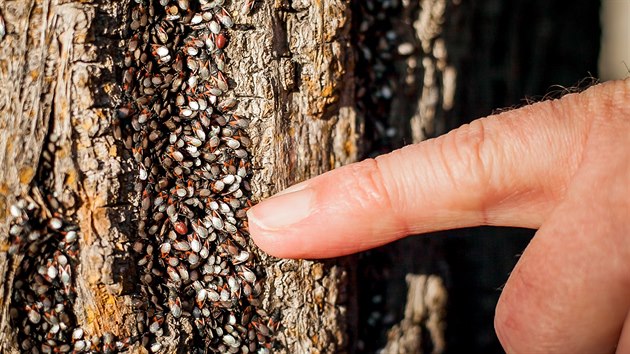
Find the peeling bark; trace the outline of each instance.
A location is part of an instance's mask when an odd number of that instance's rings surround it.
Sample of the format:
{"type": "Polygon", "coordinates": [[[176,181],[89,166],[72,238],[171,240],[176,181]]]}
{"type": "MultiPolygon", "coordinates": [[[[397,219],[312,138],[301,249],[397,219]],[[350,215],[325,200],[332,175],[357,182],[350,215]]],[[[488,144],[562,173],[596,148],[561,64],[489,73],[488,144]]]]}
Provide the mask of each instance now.
{"type": "Polygon", "coordinates": [[[446,290],[441,277],[409,274],[406,277],[408,287],[407,300],[403,320],[388,331],[388,342],[382,352],[386,354],[409,354],[425,352],[423,348],[431,347],[430,353],[443,353],[446,346],[444,333],[445,325],[445,308],[447,297],[446,290]],[[429,338],[431,343],[423,343],[423,338],[429,338]]]}

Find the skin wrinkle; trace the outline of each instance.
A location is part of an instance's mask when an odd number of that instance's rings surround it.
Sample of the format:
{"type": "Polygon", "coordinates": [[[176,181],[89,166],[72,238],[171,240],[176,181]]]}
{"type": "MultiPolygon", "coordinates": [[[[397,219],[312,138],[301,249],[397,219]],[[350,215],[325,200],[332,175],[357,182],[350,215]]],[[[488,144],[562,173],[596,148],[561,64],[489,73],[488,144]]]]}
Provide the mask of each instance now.
{"type": "MultiPolygon", "coordinates": [[[[421,192],[421,188],[417,188],[418,184],[424,185],[434,183],[427,178],[423,177],[424,172],[431,170],[430,164],[422,162],[424,149],[416,146],[411,146],[391,153],[384,157],[377,157],[378,166],[385,179],[389,181],[387,188],[391,200],[397,202],[397,207],[403,214],[405,210],[412,210],[421,208],[423,203],[429,200],[429,196],[421,192]],[[420,164],[409,163],[411,156],[421,159],[420,164]],[[396,178],[396,174],[391,172],[399,170],[396,166],[406,166],[396,178]],[[406,198],[410,192],[416,198],[406,198]],[[413,186],[410,191],[409,185],[413,186]]],[[[408,225],[405,222],[405,230],[411,232],[408,225]]]]}
{"type": "Polygon", "coordinates": [[[350,195],[353,197],[354,202],[359,205],[361,209],[368,211],[374,210],[375,207],[384,208],[391,211],[392,205],[388,192],[389,192],[384,184],[382,175],[378,167],[378,163],[373,159],[367,159],[358,164],[348,166],[349,175],[345,178],[349,180],[343,183],[349,186],[350,195]]]}
{"type": "MultiPolygon", "coordinates": [[[[491,210],[487,211],[486,222],[484,225],[493,226],[500,226],[505,224],[506,220],[515,220],[519,218],[515,215],[520,215],[526,213],[530,216],[537,212],[542,208],[547,208],[547,203],[537,203],[531,206],[532,211],[521,209],[516,211],[512,204],[523,204],[518,200],[523,200],[531,204],[530,200],[535,200],[535,197],[530,197],[530,195],[537,195],[538,191],[526,190],[513,190],[513,191],[505,195],[502,199],[496,200],[492,203],[497,206],[491,210]]],[[[533,228],[540,226],[540,222],[532,225],[522,222],[521,227],[528,227],[533,228]]]]}
{"type": "MultiPolygon", "coordinates": [[[[442,195],[435,195],[436,190],[440,184],[443,177],[437,173],[441,169],[436,167],[435,156],[429,152],[425,145],[418,145],[416,146],[409,146],[402,149],[398,155],[399,159],[395,161],[389,161],[390,167],[387,171],[390,175],[390,179],[396,179],[395,176],[396,166],[404,165],[406,160],[413,158],[411,152],[414,151],[419,154],[424,156],[418,160],[425,165],[415,168],[414,172],[419,174],[413,178],[412,188],[407,188],[407,192],[415,196],[412,203],[407,202],[406,206],[410,209],[421,209],[424,207],[438,207],[435,202],[444,196],[442,195]],[[419,206],[418,201],[424,204],[419,206]],[[417,182],[424,180],[424,182],[417,182]]],[[[405,185],[399,185],[400,194],[405,190],[405,185]]],[[[419,230],[414,230],[413,225],[409,225],[414,232],[419,230]]],[[[402,183],[402,181],[397,181],[397,183],[402,183]]],[[[401,199],[405,196],[401,194],[401,199]]]]}
{"type": "MultiPolygon", "coordinates": [[[[448,181],[446,185],[450,187],[450,193],[460,197],[451,197],[447,205],[449,209],[457,209],[463,212],[473,211],[477,214],[479,209],[483,206],[481,199],[485,192],[477,188],[483,179],[481,176],[483,170],[473,163],[473,159],[479,163],[479,151],[478,147],[480,142],[472,133],[470,124],[464,126],[459,130],[449,133],[439,140],[436,146],[436,155],[438,158],[438,163],[442,168],[435,169],[443,172],[442,180],[448,181]],[[468,188],[473,185],[476,188],[468,188]],[[460,183],[465,180],[467,183],[460,183]],[[461,196],[468,196],[462,199],[461,196]],[[455,206],[452,202],[456,202],[455,206]]],[[[486,212],[481,212],[476,218],[482,219],[486,212]]],[[[483,220],[475,220],[471,222],[480,222],[483,220]]]]}
{"type": "MultiPolygon", "coordinates": [[[[481,195],[489,196],[489,187],[495,184],[490,182],[493,175],[494,168],[497,157],[493,150],[498,152],[496,142],[493,138],[486,139],[487,120],[477,120],[478,121],[476,132],[478,135],[473,145],[474,148],[472,152],[475,159],[472,166],[476,166],[480,172],[479,183],[487,187],[481,192],[481,195]]],[[[489,225],[490,220],[489,216],[490,207],[489,198],[480,198],[479,203],[478,210],[480,217],[480,222],[484,225],[489,225]]],[[[470,126],[471,128],[475,126],[473,121],[470,126]]]]}
{"type": "MultiPolygon", "coordinates": [[[[407,235],[417,233],[416,229],[408,223],[408,219],[412,217],[409,213],[410,210],[421,210],[432,204],[433,200],[436,197],[430,193],[435,191],[433,188],[426,188],[426,186],[434,186],[438,185],[439,177],[433,173],[440,169],[432,168],[433,164],[432,161],[428,160],[427,149],[419,145],[412,145],[393,152],[386,155],[377,157],[378,167],[382,174],[384,179],[391,182],[386,186],[391,203],[396,202],[396,206],[398,221],[407,235]],[[417,162],[416,164],[409,164],[409,160],[417,162]],[[402,172],[398,166],[405,166],[402,172]],[[415,198],[408,198],[411,194],[415,198]]],[[[424,218],[424,215],[415,215],[419,218],[424,218]]]]}
{"type": "Polygon", "coordinates": [[[467,203],[458,207],[463,211],[475,211],[475,217],[471,222],[475,224],[488,225],[492,222],[489,217],[493,212],[488,207],[494,203],[489,196],[494,195],[489,189],[496,184],[490,182],[496,158],[492,146],[497,146],[486,132],[487,128],[485,119],[481,119],[463,126],[452,134],[448,134],[439,146],[439,152],[440,160],[448,176],[449,182],[459,195],[475,195],[466,199],[467,203]],[[457,183],[464,178],[458,178],[457,173],[461,174],[465,171],[469,171],[471,177],[466,184],[457,183]],[[455,151],[456,159],[448,158],[455,151]],[[474,188],[461,189],[461,186],[473,186],[474,188]],[[452,166],[446,161],[454,161],[452,166]]]}
{"type": "MultiPolygon", "coordinates": [[[[388,209],[392,212],[390,214],[394,221],[394,225],[400,226],[398,232],[392,233],[398,235],[402,233],[408,235],[411,230],[407,222],[406,218],[404,218],[400,210],[401,201],[405,200],[407,198],[401,198],[401,193],[402,189],[397,186],[393,189],[387,184],[383,182],[385,179],[383,165],[378,159],[374,159],[374,166],[383,190],[385,191],[384,196],[388,209]],[[395,204],[391,203],[394,199],[398,202],[395,204]],[[393,205],[397,205],[396,209],[393,205]]],[[[390,181],[398,181],[395,179],[390,179],[390,181]]],[[[391,236],[386,239],[391,240],[391,236]]]]}

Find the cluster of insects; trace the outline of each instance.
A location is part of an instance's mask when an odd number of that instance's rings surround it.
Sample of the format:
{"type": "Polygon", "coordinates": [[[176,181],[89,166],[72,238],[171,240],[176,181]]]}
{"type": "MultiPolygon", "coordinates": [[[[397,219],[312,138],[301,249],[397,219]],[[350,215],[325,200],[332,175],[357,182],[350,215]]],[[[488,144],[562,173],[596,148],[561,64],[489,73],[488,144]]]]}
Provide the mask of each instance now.
{"type": "MultiPolygon", "coordinates": [[[[415,47],[409,42],[405,41],[401,28],[407,26],[399,19],[403,11],[404,1],[396,0],[365,0],[353,2],[354,30],[354,39],[357,49],[357,61],[355,77],[360,81],[356,86],[357,108],[365,115],[367,141],[369,142],[368,155],[373,156],[389,152],[400,147],[401,142],[396,140],[400,134],[392,117],[391,110],[393,98],[401,94],[401,77],[407,74],[398,71],[399,63],[415,53],[415,47]]],[[[410,25],[407,31],[411,31],[410,25]]]]}
{"type": "MultiPolygon", "coordinates": [[[[406,72],[401,73],[398,68],[411,56],[417,55],[417,50],[412,43],[412,26],[401,17],[407,7],[419,6],[418,3],[395,0],[360,0],[352,2],[353,18],[353,36],[356,52],[355,76],[358,81],[356,88],[357,108],[364,115],[368,156],[375,156],[392,151],[400,146],[402,142],[400,129],[405,124],[397,124],[396,120],[405,119],[399,115],[391,115],[394,98],[408,93],[400,86],[406,72]]],[[[391,261],[384,251],[376,250],[359,255],[358,277],[363,289],[358,298],[360,308],[358,342],[361,352],[378,352],[385,343],[386,334],[384,329],[391,328],[397,315],[387,312],[388,284],[385,280],[391,261]]]]}
{"type": "Polygon", "coordinates": [[[24,353],[112,353],[128,348],[130,338],[120,341],[110,333],[106,333],[101,336],[87,335],[82,328],[77,327],[73,309],[77,295],[74,287],[76,266],[78,259],[78,227],[64,220],[57,211],[51,211],[39,193],[34,193],[35,198],[25,197],[10,207],[11,219],[9,253],[13,260],[21,256],[13,285],[10,313],[13,324],[18,330],[18,343],[20,351],[24,353]]]}
{"type": "MultiPolygon", "coordinates": [[[[132,246],[140,279],[136,301],[138,331],[143,345],[151,352],[159,352],[165,347],[170,323],[190,323],[195,329],[195,346],[188,352],[249,353],[268,353],[273,322],[261,307],[261,271],[254,264],[247,233],[246,210],[251,206],[248,197],[250,191],[249,178],[251,171],[249,148],[251,143],[246,131],[250,120],[232,113],[238,101],[229,95],[230,82],[224,73],[227,59],[225,50],[229,42],[228,30],[234,26],[231,13],[223,7],[224,0],[166,0],[136,1],[131,14],[131,33],[124,59],[123,86],[127,103],[118,112],[124,145],[131,155],[131,164],[137,167],[137,179],[133,189],[138,196],[137,238],[132,246]]],[[[248,0],[241,6],[241,14],[248,14],[254,3],[248,0]]]]}
{"type": "MultiPolygon", "coordinates": [[[[193,328],[193,343],[187,340],[187,353],[269,353],[272,333],[278,323],[261,308],[263,270],[255,265],[247,232],[246,211],[249,206],[250,142],[246,130],[250,121],[233,113],[237,100],[228,96],[231,83],[224,73],[227,59],[224,51],[229,43],[228,29],[234,26],[232,14],[224,8],[223,0],[137,0],[131,11],[130,35],[123,61],[124,104],[118,110],[119,124],[114,132],[129,153],[129,164],[137,168],[136,183],[132,186],[137,199],[137,236],[130,245],[139,280],[133,299],[137,327],[132,337],[120,339],[108,332],[96,337],[78,327],[74,309],[77,298],[76,284],[80,231],[70,218],[63,217],[57,201],[44,199],[34,186],[34,196],[26,196],[10,207],[11,219],[9,253],[17,268],[13,286],[10,314],[17,331],[19,349],[25,353],[111,353],[123,351],[138,343],[151,352],[164,352],[170,343],[173,329],[186,324],[193,328]]],[[[254,6],[253,0],[244,0],[239,12],[246,16],[254,6]]]]}

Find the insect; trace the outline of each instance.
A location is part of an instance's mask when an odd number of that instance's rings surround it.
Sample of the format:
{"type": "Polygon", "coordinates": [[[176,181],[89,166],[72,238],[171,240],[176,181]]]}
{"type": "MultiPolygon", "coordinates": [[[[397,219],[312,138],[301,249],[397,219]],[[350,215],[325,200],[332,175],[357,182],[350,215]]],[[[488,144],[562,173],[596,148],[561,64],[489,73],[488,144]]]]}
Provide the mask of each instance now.
{"type": "Polygon", "coordinates": [[[6,34],[6,28],[5,21],[1,13],[0,14],[0,42],[3,40],[6,34]]]}
{"type": "Polygon", "coordinates": [[[255,0],[246,0],[242,2],[241,9],[241,15],[249,15],[253,9],[255,5],[255,0]]]}

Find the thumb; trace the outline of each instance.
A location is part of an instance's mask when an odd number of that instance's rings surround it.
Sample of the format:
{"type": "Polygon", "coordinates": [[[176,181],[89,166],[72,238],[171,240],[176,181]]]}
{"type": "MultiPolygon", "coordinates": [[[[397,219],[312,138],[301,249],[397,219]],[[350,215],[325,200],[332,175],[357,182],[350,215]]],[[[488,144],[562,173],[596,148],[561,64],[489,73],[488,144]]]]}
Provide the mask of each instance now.
{"type": "Polygon", "coordinates": [[[381,245],[411,234],[479,225],[499,225],[537,228],[563,194],[566,184],[577,167],[588,129],[583,108],[596,90],[590,89],[581,94],[568,95],[559,100],[543,102],[475,121],[438,138],[412,145],[385,155],[340,168],[294,186],[251,208],[248,213],[251,236],[260,248],[275,256],[295,258],[318,258],[345,255],[381,245]]]}

